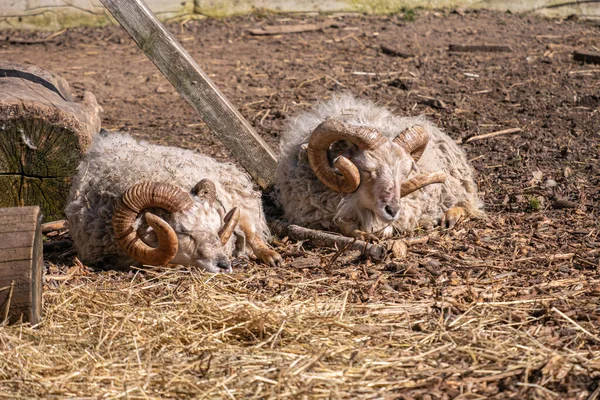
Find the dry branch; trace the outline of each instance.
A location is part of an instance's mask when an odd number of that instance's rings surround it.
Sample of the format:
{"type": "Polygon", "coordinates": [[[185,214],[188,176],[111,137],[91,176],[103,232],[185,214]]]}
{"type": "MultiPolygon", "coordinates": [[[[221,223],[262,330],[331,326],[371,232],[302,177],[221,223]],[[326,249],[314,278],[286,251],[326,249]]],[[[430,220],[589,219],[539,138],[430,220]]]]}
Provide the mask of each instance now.
{"type": "Polygon", "coordinates": [[[41,226],[41,230],[43,234],[47,234],[48,233],[62,230],[67,229],[67,221],[63,219],[64,220],[59,220],[42,224],[41,226]]]}
{"type": "Polygon", "coordinates": [[[575,51],[573,54],[573,58],[575,61],[579,61],[585,63],[600,64],[600,52],[582,51],[575,51]]]}
{"type": "Polygon", "coordinates": [[[391,56],[403,58],[407,58],[414,57],[414,54],[407,53],[403,51],[397,47],[391,44],[381,44],[380,47],[383,53],[391,56]]]}
{"type": "Polygon", "coordinates": [[[486,139],[498,136],[509,134],[517,133],[522,131],[522,129],[520,128],[510,128],[512,129],[508,129],[489,133],[478,135],[473,136],[466,139],[466,140],[462,141],[462,143],[467,143],[472,142],[478,140],[486,139]]]}
{"type": "Polygon", "coordinates": [[[301,241],[306,241],[313,246],[318,247],[337,248],[335,249],[346,248],[349,250],[357,250],[364,251],[364,253],[374,259],[379,261],[384,259],[387,253],[387,247],[382,245],[370,243],[352,238],[306,228],[284,222],[279,219],[270,223],[269,226],[273,233],[281,237],[287,237],[292,240],[301,241]]]}
{"type": "Polygon", "coordinates": [[[248,30],[251,34],[256,36],[265,35],[274,35],[283,34],[298,33],[314,31],[318,31],[332,26],[336,24],[336,22],[332,20],[328,20],[318,24],[287,25],[265,26],[265,27],[254,29],[248,30]]]}
{"type": "Polygon", "coordinates": [[[512,52],[512,50],[509,46],[499,45],[470,45],[454,44],[450,44],[448,50],[451,52],[512,52]]]}

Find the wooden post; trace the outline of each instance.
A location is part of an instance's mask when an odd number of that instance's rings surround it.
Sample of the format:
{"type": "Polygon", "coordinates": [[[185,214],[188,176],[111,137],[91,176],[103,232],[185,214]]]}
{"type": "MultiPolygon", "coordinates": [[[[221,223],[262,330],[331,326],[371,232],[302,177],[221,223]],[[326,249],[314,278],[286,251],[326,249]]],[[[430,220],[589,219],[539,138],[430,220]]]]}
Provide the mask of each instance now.
{"type": "Polygon", "coordinates": [[[43,245],[40,225],[42,216],[39,206],[31,207],[0,208],[0,271],[0,322],[8,319],[9,323],[21,321],[36,324],[40,321],[42,302],[43,245]]]}
{"type": "Polygon", "coordinates": [[[101,108],[97,103],[93,94],[85,91],[82,102],[75,102],[67,82],[59,76],[35,66],[0,61],[0,207],[11,206],[39,205],[47,221],[62,218],[62,214],[70,186],[71,178],[74,174],[82,156],[90,145],[92,138],[100,129],[100,118],[101,108]]]}
{"type": "Polygon", "coordinates": [[[277,160],[274,152],[226,98],[169,31],[160,23],[142,0],[100,0],[103,4],[130,35],[141,49],[166,77],[185,100],[194,108],[210,129],[214,132],[233,155],[264,190],[274,183],[277,160]]]}

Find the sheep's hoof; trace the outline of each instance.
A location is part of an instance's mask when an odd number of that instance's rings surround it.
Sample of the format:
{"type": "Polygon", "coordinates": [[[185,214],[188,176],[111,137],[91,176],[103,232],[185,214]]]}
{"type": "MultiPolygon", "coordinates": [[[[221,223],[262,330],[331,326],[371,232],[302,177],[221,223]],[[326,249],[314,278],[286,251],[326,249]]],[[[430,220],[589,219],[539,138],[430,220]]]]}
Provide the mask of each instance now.
{"type": "Polygon", "coordinates": [[[441,224],[442,228],[451,229],[461,220],[468,215],[467,211],[464,207],[456,206],[447,210],[442,218],[441,224]]]}
{"type": "Polygon", "coordinates": [[[283,265],[283,259],[276,251],[266,248],[259,250],[255,251],[255,255],[266,264],[272,267],[277,267],[283,265]]]}

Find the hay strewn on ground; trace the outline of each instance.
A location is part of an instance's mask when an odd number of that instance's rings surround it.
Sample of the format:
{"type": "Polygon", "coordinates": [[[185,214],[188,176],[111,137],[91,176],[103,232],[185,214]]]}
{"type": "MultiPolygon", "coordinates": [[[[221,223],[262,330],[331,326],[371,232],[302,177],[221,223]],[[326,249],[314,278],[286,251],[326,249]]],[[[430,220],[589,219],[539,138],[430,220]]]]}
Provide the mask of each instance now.
{"type": "MultiPolygon", "coordinates": [[[[283,268],[272,269],[240,259],[232,276],[208,275],[183,269],[96,273],[77,263],[67,241],[48,252],[43,323],[38,327],[0,326],[0,398],[219,398],[518,399],[600,399],[600,248],[598,214],[600,178],[598,130],[600,126],[599,67],[573,62],[571,51],[600,49],[598,24],[487,12],[417,13],[416,22],[400,15],[378,17],[337,16],[339,26],[293,36],[253,37],[247,31],[258,26],[322,22],[326,17],[249,16],[222,20],[193,21],[169,27],[228,97],[274,148],[284,119],[337,92],[348,91],[389,106],[398,114],[426,114],[457,140],[511,128],[523,131],[463,145],[475,166],[489,219],[463,223],[454,231],[413,232],[413,237],[428,237],[427,242],[410,246],[407,255],[375,265],[356,254],[310,249],[283,240],[275,244],[287,260],[283,268]],[[450,43],[510,45],[512,53],[448,53],[450,43]],[[401,58],[381,52],[381,45],[392,45],[415,57],[401,58]]],[[[101,29],[75,29],[57,33],[50,42],[29,46],[0,43],[1,56],[16,62],[31,62],[65,76],[76,90],[93,90],[106,111],[103,126],[127,130],[136,137],[200,150],[223,159],[229,155],[119,27],[101,29]]],[[[48,34],[7,31],[1,37],[44,38],[48,34]]]]}
{"type": "Polygon", "coordinates": [[[95,273],[77,265],[68,269],[52,266],[47,277],[45,320],[37,329],[15,326],[0,329],[0,391],[7,399],[58,396],[128,398],[428,398],[552,398],[595,399],[600,391],[600,282],[597,267],[585,266],[586,255],[597,253],[592,249],[563,253],[560,248],[548,248],[544,255],[515,253],[514,257],[496,252],[504,246],[518,245],[524,236],[501,229],[496,223],[472,221],[455,232],[430,232],[428,243],[411,246],[406,260],[392,260],[375,266],[361,259],[359,253],[342,254],[331,264],[334,253],[305,251],[298,245],[281,243],[280,248],[292,263],[285,268],[271,269],[242,260],[233,275],[211,275],[180,269],[95,273]]]}

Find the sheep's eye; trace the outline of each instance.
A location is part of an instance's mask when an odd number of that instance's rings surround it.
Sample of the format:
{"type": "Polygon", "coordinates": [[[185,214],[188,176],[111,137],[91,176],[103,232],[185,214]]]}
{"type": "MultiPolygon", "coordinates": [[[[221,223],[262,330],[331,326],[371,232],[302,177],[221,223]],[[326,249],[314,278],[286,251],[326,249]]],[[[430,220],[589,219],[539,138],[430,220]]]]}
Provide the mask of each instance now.
{"type": "Polygon", "coordinates": [[[376,176],[376,171],[372,170],[364,170],[364,172],[367,176],[369,178],[375,178],[376,176]]]}

